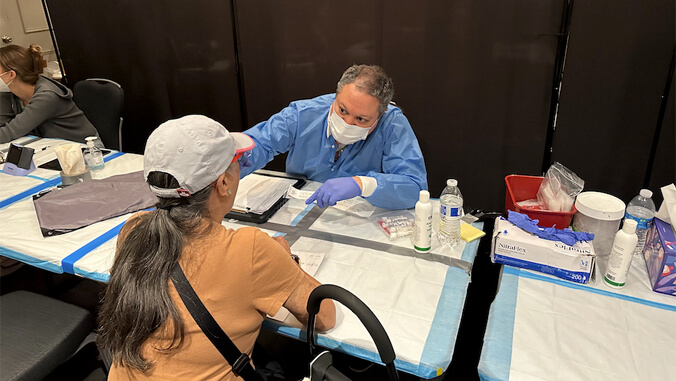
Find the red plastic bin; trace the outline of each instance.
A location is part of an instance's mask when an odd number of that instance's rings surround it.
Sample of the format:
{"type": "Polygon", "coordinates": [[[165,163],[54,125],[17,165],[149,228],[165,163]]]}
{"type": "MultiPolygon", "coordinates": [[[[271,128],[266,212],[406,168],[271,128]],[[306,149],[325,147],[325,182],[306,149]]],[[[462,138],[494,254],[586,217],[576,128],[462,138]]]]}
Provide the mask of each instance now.
{"type": "Polygon", "coordinates": [[[531,219],[535,219],[539,220],[538,226],[551,227],[555,225],[559,229],[563,229],[569,227],[573,216],[577,211],[574,205],[570,212],[556,212],[540,210],[534,210],[527,208],[522,208],[517,205],[517,202],[537,198],[537,192],[544,177],[535,176],[515,175],[509,175],[505,177],[506,189],[505,209],[514,211],[528,215],[531,219]]]}

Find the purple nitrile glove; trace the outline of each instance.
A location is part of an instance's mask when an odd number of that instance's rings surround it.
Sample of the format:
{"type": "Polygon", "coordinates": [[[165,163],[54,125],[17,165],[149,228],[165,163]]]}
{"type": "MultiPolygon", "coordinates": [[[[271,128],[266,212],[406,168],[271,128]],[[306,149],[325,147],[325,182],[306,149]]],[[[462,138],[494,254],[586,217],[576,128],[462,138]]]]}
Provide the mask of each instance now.
{"type": "Polygon", "coordinates": [[[350,177],[341,177],[339,178],[329,179],[306,200],[306,204],[309,204],[317,200],[317,205],[321,208],[334,205],[339,201],[352,198],[361,195],[361,189],[355,180],[350,177]]]}

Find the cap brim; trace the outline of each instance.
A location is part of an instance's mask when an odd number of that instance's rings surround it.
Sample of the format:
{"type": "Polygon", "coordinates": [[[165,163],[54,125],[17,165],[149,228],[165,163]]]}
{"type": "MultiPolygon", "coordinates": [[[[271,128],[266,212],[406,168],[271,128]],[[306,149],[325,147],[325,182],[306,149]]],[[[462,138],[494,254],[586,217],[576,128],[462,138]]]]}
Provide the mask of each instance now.
{"type": "Polygon", "coordinates": [[[252,138],[245,134],[237,132],[232,132],[230,133],[234,140],[235,152],[236,155],[240,153],[252,150],[254,148],[255,144],[252,138]]]}

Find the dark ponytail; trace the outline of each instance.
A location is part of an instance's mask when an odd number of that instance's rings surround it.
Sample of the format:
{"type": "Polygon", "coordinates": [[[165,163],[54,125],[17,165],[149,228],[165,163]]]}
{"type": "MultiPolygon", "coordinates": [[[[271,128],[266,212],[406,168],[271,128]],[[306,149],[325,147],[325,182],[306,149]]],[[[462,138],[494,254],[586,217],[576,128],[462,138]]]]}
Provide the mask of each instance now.
{"type": "MultiPolygon", "coordinates": [[[[153,367],[142,355],[142,345],[165,321],[173,332],[172,338],[165,347],[156,349],[162,351],[171,351],[181,346],[184,336],[182,319],[170,296],[168,284],[171,273],[178,262],[187,239],[194,239],[207,234],[212,226],[210,222],[206,227],[201,222],[210,220],[207,203],[213,188],[209,186],[189,197],[177,199],[160,198],[155,211],[142,214],[132,221],[133,225],[122,242],[118,246],[99,316],[99,331],[96,344],[112,353],[114,364],[147,372],[153,367]]],[[[148,177],[148,183],[160,188],[179,188],[175,178],[168,174],[160,172],[151,172],[148,177]]]]}

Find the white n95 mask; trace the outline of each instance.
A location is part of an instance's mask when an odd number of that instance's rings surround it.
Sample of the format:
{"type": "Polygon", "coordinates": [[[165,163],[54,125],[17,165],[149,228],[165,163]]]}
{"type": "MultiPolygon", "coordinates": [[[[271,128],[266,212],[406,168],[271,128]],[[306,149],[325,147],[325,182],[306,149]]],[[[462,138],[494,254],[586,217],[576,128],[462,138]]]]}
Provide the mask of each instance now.
{"type": "Polygon", "coordinates": [[[332,106],[328,119],[328,125],[329,131],[336,141],[343,144],[351,144],[361,140],[365,140],[369,133],[370,127],[360,127],[355,125],[351,125],[344,121],[340,116],[336,114],[332,106]]]}
{"type": "MultiPolygon", "coordinates": [[[[11,92],[8,86],[13,82],[11,80],[9,84],[5,84],[4,79],[3,81],[1,77],[0,80],[0,92],[11,92]]],[[[0,77],[1,76],[10,72],[8,71],[4,73],[0,73],[0,77]]]]}

